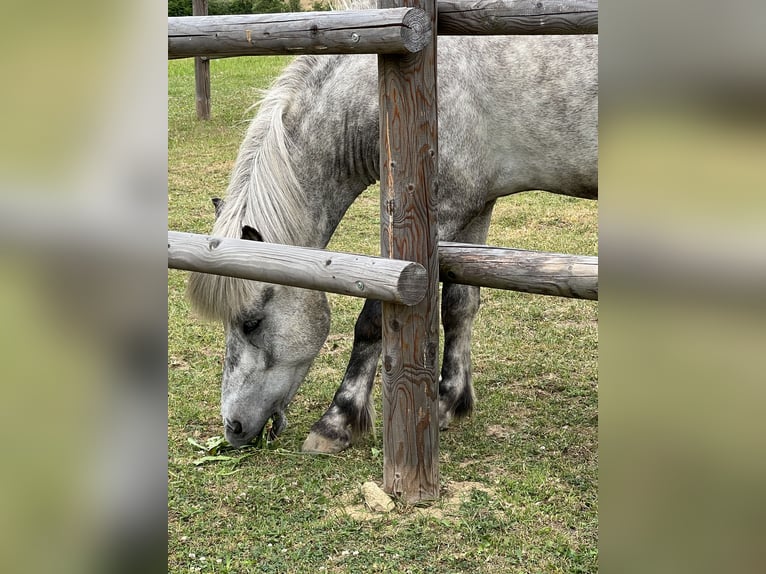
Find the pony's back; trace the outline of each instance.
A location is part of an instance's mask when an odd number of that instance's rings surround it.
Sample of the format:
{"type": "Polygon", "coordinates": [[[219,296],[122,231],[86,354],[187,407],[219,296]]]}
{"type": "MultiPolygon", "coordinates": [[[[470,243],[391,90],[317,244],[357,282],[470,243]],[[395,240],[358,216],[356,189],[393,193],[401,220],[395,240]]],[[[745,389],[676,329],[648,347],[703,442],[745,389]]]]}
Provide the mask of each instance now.
{"type": "MultiPolygon", "coordinates": [[[[439,145],[439,220],[441,240],[452,240],[467,222],[495,198],[527,190],[542,190],[582,197],[597,196],[597,36],[511,36],[505,37],[438,37],[437,54],[439,145]]],[[[238,237],[244,224],[258,229],[266,241],[323,247],[354,198],[379,176],[378,72],[376,55],[338,55],[334,56],[300,56],[288,65],[264,98],[240,148],[221,213],[212,232],[215,236],[238,237]]],[[[189,296],[200,314],[223,319],[237,312],[250,297],[249,281],[194,273],[189,282],[189,296]]]]}

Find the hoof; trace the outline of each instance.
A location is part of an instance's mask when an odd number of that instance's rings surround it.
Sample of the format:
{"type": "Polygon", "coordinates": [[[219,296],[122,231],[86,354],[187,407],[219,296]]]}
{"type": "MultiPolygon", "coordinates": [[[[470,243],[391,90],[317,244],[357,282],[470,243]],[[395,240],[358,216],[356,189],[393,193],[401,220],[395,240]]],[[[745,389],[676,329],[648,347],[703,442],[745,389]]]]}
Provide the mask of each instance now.
{"type": "Polygon", "coordinates": [[[440,430],[447,430],[451,422],[456,419],[462,419],[470,416],[473,410],[475,399],[471,385],[465,385],[460,393],[454,399],[454,393],[446,392],[442,394],[440,388],[439,409],[440,430]]]}
{"type": "Polygon", "coordinates": [[[302,447],[302,451],[307,453],[326,454],[331,454],[340,452],[346,449],[349,445],[348,441],[344,441],[339,439],[330,439],[312,431],[305,441],[302,447]]]}
{"type": "Polygon", "coordinates": [[[439,427],[440,431],[447,431],[452,421],[453,417],[452,413],[451,413],[445,409],[440,408],[439,427]]]}

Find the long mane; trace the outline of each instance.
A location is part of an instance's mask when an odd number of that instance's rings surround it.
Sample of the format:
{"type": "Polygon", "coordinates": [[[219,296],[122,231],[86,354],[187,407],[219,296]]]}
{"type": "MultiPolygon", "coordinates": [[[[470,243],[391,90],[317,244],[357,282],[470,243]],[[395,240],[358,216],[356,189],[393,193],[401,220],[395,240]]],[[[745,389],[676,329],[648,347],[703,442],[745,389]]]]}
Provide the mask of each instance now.
{"type": "MultiPolygon", "coordinates": [[[[298,244],[303,227],[310,224],[306,217],[306,200],[292,164],[295,146],[284,123],[284,117],[297,97],[316,81],[318,59],[311,56],[302,56],[295,59],[284,71],[256,106],[258,111],[247,132],[238,154],[220,213],[216,219],[211,235],[216,237],[241,238],[243,226],[248,225],[258,230],[265,241],[275,243],[298,244]]],[[[258,284],[252,281],[203,273],[190,273],[187,294],[195,311],[204,318],[225,320],[235,315],[252,299],[258,284]]]]}
{"type": "MultiPolygon", "coordinates": [[[[330,56],[317,57],[304,55],[296,58],[288,65],[254,108],[257,112],[240,147],[221,210],[210,234],[215,237],[240,238],[245,225],[255,228],[267,242],[300,245],[301,230],[312,223],[306,215],[307,200],[293,166],[296,148],[284,119],[289,113],[304,110],[297,102],[299,97],[308,93],[326,79],[339,60],[330,56]]],[[[187,295],[196,313],[203,318],[215,320],[226,320],[235,316],[251,301],[257,290],[259,284],[253,281],[202,273],[190,273],[187,295]]],[[[376,6],[375,0],[337,0],[332,4],[335,10],[372,8],[376,6]]]]}

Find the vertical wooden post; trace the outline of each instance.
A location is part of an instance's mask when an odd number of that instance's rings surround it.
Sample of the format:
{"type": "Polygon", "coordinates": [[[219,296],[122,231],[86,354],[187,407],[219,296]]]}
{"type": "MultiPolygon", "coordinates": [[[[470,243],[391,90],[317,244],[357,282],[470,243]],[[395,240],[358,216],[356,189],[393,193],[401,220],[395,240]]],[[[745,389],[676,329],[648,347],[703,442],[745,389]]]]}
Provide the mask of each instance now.
{"type": "Polygon", "coordinates": [[[379,8],[418,7],[429,13],[433,34],[431,43],[421,52],[404,56],[379,55],[381,210],[381,254],[386,257],[416,261],[426,268],[429,278],[427,294],[420,304],[411,307],[383,303],[383,373],[384,490],[409,502],[439,498],[438,457],[439,453],[438,402],[439,336],[437,222],[437,157],[436,30],[436,0],[379,0],[379,8]]]}
{"type": "MultiPolygon", "coordinates": [[[[206,120],[210,119],[210,83],[209,60],[204,57],[195,57],[195,89],[197,118],[206,120]]],[[[192,0],[192,11],[194,16],[201,16],[208,15],[208,0],[192,0]]]]}

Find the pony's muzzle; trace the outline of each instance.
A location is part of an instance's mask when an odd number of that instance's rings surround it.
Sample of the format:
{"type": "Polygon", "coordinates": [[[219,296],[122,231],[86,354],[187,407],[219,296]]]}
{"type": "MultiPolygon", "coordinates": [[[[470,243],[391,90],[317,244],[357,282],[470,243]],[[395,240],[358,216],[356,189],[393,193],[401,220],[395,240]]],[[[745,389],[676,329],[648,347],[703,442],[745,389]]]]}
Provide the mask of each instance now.
{"type": "Polygon", "coordinates": [[[225,429],[233,434],[238,435],[242,433],[242,425],[238,420],[233,420],[225,419],[224,422],[225,429]]]}
{"type": "Polygon", "coordinates": [[[252,432],[252,427],[244,427],[240,421],[236,420],[224,419],[224,432],[226,440],[234,447],[241,447],[246,445],[256,438],[256,444],[260,443],[263,432],[263,426],[256,432],[252,432]]]}

